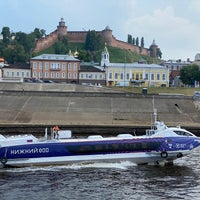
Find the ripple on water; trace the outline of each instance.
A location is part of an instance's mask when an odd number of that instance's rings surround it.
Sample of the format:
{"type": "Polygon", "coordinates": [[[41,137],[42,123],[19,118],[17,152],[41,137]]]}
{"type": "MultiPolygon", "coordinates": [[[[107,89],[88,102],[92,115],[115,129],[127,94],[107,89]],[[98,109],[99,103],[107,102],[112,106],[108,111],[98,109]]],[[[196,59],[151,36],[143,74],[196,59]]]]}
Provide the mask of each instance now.
{"type": "Polygon", "coordinates": [[[176,161],[174,166],[155,166],[151,165],[143,166],[138,166],[131,162],[111,163],[97,163],[77,164],[62,166],[34,167],[0,169],[0,188],[1,200],[17,199],[36,199],[47,200],[78,199],[96,199],[100,200],[109,199],[121,199],[125,200],[134,199],[152,199],[156,200],[161,199],[200,199],[200,165],[198,161],[199,150],[195,150],[193,154],[176,161]]]}

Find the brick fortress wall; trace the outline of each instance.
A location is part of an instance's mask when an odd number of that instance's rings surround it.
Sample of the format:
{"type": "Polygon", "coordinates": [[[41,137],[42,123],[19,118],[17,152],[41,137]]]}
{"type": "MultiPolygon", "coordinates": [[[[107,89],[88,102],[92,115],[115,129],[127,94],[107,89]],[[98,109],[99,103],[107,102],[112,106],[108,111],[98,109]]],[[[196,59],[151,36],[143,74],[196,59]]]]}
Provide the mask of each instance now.
{"type": "MultiPolygon", "coordinates": [[[[57,30],[56,30],[45,37],[40,39],[36,42],[35,52],[39,52],[51,46],[56,42],[57,42],[60,35],[67,35],[69,42],[76,43],[76,42],[83,43],[85,42],[87,31],[67,31],[67,27],[65,26],[64,25],[61,29],[58,25],[57,30]],[[62,33],[61,31],[62,29],[62,33]]],[[[145,48],[141,48],[135,45],[129,44],[129,43],[118,40],[112,35],[112,30],[107,27],[104,30],[95,32],[98,34],[100,34],[103,36],[106,43],[111,46],[120,48],[132,51],[133,52],[144,55],[150,55],[149,50],[150,49],[145,48]]]]}

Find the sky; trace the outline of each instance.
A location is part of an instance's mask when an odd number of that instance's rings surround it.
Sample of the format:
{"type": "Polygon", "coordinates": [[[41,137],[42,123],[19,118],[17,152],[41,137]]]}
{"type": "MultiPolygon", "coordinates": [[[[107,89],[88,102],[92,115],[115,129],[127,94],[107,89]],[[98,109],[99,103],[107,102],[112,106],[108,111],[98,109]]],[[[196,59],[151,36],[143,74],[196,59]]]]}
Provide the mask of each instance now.
{"type": "Polygon", "coordinates": [[[186,61],[188,58],[193,61],[197,53],[200,53],[200,0],[57,0],[5,0],[1,1],[0,24],[0,31],[5,26],[9,27],[11,31],[16,32],[23,31],[21,32],[29,33],[33,31],[37,28],[46,30],[46,34],[53,32],[57,27],[59,20],[63,17],[69,31],[75,31],[92,30],[101,31],[107,26],[109,26],[113,34],[118,40],[127,41],[128,34],[135,38],[139,38],[144,37],[144,44],[148,49],[154,40],[161,50],[162,54],[162,59],[167,60],[171,59],[176,60],[180,59],[186,61]]]}

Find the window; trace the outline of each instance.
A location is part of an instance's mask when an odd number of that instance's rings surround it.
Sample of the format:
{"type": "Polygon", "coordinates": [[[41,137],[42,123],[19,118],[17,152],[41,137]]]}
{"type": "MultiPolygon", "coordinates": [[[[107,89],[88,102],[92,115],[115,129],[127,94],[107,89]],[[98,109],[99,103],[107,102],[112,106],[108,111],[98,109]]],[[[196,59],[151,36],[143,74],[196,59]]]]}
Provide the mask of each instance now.
{"type": "Polygon", "coordinates": [[[51,72],[51,78],[54,78],[54,72],[51,72]]]}
{"type": "Polygon", "coordinates": [[[49,68],[49,63],[47,61],[45,64],[45,69],[48,70],[49,68]]]}
{"type": "Polygon", "coordinates": [[[37,69],[37,63],[35,61],[33,64],[33,69],[37,69]]]}
{"type": "Polygon", "coordinates": [[[14,77],[14,72],[10,73],[12,74],[12,77],[14,77]]]}
{"type": "Polygon", "coordinates": [[[74,70],[77,71],[77,63],[74,63],[74,70]]]}
{"type": "Polygon", "coordinates": [[[178,135],[183,136],[193,136],[191,133],[183,131],[175,130],[172,131],[174,132],[178,135]]]}
{"type": "Polygon", "coordinates": [[[42,62],[40,62],[39,65],[39,69],[42,69],[42,62]]]}
{"type": "Polygon", "coordinates": [[[123,80],[123,73],[120,74],[120,79],[123,80]]]}
{"type": "Polygon", "coordinates": [[[58,63],[51,63],[51,69],[58,70],[60,69],[60,64],[58,63]]]}
{"type": "Polygon", "coordinates": [[[6,76],[9,77],[9,72],[7,70],[6,76]]]}
{"type": "Polygon", "coordinates": [[[132,78],[134,81],[134,74],[132,74],[132,78]]]}
{"type": "Polygon", "coordinates": [[[24,72],[22,72],[22,77],[24,77],[24,72]]]}
{"type": "Polygon", "coordinates": [[[102,79],[103,77],[101,73],[99,76],[99,79],[102,79]]]}
{"type": "Polygon", "coordinates": [[[43,77],[43,73],[41,72],[39,72],[39,78],[42,78],[43,77]]]}
{"type": "Polygon", "coordinates": [[[126,74],[126,79],[129,80],[130,78],[129,73],[126,74]]]}
{"type": "Polygon", "coordinates": [[[26,72],[26,77],[30,77],[29,72],[26,72]]]}
{"type": "Polygon", "coordinates": [[[81,74],[81,78],[83,79],[84,78],[84,74],[81,74]]]}
{"type": "Polygon", "coordinates": [[[95,73],[95,79],[99,78],[98,77],[97,73],[96,75],[95,73]]]}
{"type": "Polygon", "coordinates": [[[91,74],[89,74],[89,78],[92,79],[93,77],[93,75],[91,74]]]}
{"type": "Polygon", "coordinates": [[[154,74],[151,74],[151,80],[154,80],[154,74]]]}
{"type": "Polygon", "coordinates": [[[34,70],[33,75],[33,77],[36,78],[37,76],[37,74],[34,70]]]}
{"type": "Polygon", "coordinates": [[[77,73],[74,73],[74,78],[77,78],[77,73]]]}
{"type": "Polygon", "coordinates": [[[115,73],[115,79],[118,79],[118,73],[115,73]]]}
{"type": "Polygon", "coordinates": [[[148,73],[146,73],[145,76],[145,80],[146,80],[150,79],[148,77],[148,73]]]}
{"type": "Polygon", "coordinates": [[[160,74],[157,74],[157,80],[160,80],[160,74]]]}
{"type": "Polygon", "coordinates": [[[60,78],[60,73],[57,72],[56,74],[56,78],[60,78]]]}
{"type": "Polygon", "coordinates": [[[136,80],[139,80],[139,74],[137,72],[136,76],[136,80]]]}
{"type": "Polygon", "coordinates": [[[68,78],[71,78],[71,73],[68,73],[68,78]]]}
{"type": "Polygon", "coordinates": [[[71,70],[71,63],[69,63],[68,66],[68,70],[71,70]]]}
{"type": "Polygon", "coordinates": [[[112,73],[109,73],[109,79],[112,79],[112,73]]]}
{"type": "Polygon", "coordinates": [[[64,62],[62,65],[62,70],[66,70],[66,64],[64,62]]]}
{"type": "Polygon", "coordinates": [[[17,74],[17,77],[19,77],[19,72],[15,73],[17,74]]]}
{"type": "Polygon", "coordinates": [[[62,76],[62,78],[65,78],[65,73],[63,71],[62,76]]]}
{"type": "Polygon", "coordinates": [[[166,80],[166,74],[163,74],[162,77],[163,80],[166,80]]]}
{"type": "Polygon", "coordinates": [[[47,71],[45,74],[45,78],[49,78],[49,73],[47,71]]]}

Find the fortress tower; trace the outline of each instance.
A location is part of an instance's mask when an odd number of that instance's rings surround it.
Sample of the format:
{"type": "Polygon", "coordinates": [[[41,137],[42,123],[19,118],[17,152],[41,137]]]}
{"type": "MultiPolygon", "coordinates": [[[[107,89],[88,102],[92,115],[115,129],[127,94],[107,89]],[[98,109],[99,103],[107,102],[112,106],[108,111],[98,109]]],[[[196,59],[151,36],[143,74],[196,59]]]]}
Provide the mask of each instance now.
{"type": "Polygon", "coordinates": [[[62,38],[62,37],[67,35],[67,26],[66,26],[63,18],[61,18],[61,22],[60,20],[58,27],[57,25],[57,31],[58,39],[62,38]]]}
{"type": "Polygon", "coordinates": [[[107,27],[103,30],[102,31],[102,36],[104,37],[105,41],[108,45],[112,45],[112,36],[113,38],[112,34],[112,30],[108,27],[110,26],[105,26],[107,27]]]}
{"type": "Polygon", "coordinates": [[[156,58],[157,56],[157,51],[158,47],[155,42],[155,40],[153,40],[153,42],[150,47],[149,50],[150,48],[150,56],[156,58]]]}

